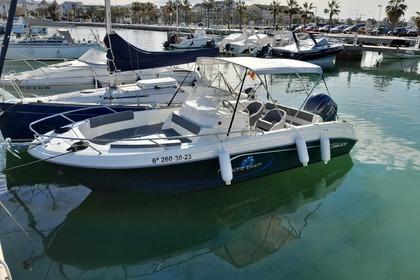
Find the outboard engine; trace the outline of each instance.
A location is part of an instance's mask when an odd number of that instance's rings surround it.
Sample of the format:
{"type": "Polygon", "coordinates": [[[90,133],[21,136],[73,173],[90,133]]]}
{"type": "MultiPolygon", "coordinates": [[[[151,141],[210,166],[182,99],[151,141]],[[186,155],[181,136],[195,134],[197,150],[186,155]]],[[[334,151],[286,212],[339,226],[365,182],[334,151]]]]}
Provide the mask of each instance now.
{"type": "Polygon", "coordinates": [[[227,43],[225,46],[225,50],[227,51],[231,51],[234,49],[232,48],[230,43],[227,43]]]}
{"type": "Polygon", "coordinates": [[[317,94],[310,97],[307,101],[304,107],[304,111],[305,110],[318,115],[322,117],[323,121],[331,121],[336,120],[337,113],[338,107],[337,105],[329,95],[322,93],[321,94],[317,94]]]}
{"type": "Polygon", "coordinates": [[[208,48],[214,48],[215,47],[215,43],[214,40],[209,40],[208,42],[207,40],[205,47],[208,48]]]}
{"type": "Polygon", "coordinates": [[[165,47],[163,48],[168,48],[170,45],[171,44],[175,43],[177,36],[177,34],[172,34],[166,42],[164,42],[163,46],[165,47]]]}
{"type": "Polygon", "coordinates": [[[263,58],[267,56],[269,56],[270,48],[270,44],[265,44],[261,49],[256,55],[258,57],[263,58]]]}

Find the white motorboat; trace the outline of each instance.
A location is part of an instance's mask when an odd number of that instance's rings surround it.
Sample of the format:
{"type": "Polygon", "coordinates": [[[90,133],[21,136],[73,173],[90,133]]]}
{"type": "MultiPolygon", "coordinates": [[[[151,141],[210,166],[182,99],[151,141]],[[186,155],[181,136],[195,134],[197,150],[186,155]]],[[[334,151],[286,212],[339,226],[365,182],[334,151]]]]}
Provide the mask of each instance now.
{"type": "Polygon", "coordinates": [[[263,47],[256,56],[263,57],[268,56],[274,58],[285,58],[306,61],[316,64],[324,68],[329,68],[334,67],[336,55],[344,49],[342,42],[331,42],[322,34],[306,32],[299,32],[281,31],[274,34],[272,45],[263,47]]]}
{"type": "Polygon", "coordinates": [[[259,49],[260,49],[264,46],[271,43],[273,39],[266,34],[262,34],[254,33],[256,34],[251,34],[244,39],[228,43],[225,44],[224,50],[224,54],[229,55],[253,55],[254,49],[258,48],[259,49]]]}
{"type": "Polygon", "coordinates": [[[219,46],[222,53],[225,51],[227,43],[228,44],[234,42],[242,41],[249,37],[249,32],[245,30],[242,30],[242,32],[237,32],[231,33],[223,38],[219,46]]]}
{"type": "Polygon", "coordinates": [[[182,36],[178,34],[172,34],[167,41],[163,43],[163,47],[171,49],[181,49],[202,48],[211,48],[218,47],[223,39],[221,36],[215,36],[206,34],[205,30],[196,30],[193,34],[182,36]]]}
{"type": "MultiPolygon", "coordinates": [[[[91,118],[62,127],[44,134],[35,132],[36,139],[28,150],[29,154],[40,160],[48,162],[92,189],[119,189],[135,191],[170,193],[196,191],[223,186],[322,161],[327,162],[333,157],[349,153],[357,141],[353,124],[337,118],[337,105],[328,94],[315,94],[315,88],[324,81],[321,67],[303,61],[266,59],[252,57],[206,58],[197,58],[197,65],[202,76],[189,98],[179,107],[154,110],[128,111],[91,118]],[[278,103],[268,91],[268,75],[286,74],[285,84],[290,84],[290,75],[295,75],[307,96],[300,108],[278,103]],[[313,87],[307,87],[308,80],[301,77],[306,76],[316,76],[313,87]]],[[[41,120],[30,124],[32,128],[41,120]]]]}

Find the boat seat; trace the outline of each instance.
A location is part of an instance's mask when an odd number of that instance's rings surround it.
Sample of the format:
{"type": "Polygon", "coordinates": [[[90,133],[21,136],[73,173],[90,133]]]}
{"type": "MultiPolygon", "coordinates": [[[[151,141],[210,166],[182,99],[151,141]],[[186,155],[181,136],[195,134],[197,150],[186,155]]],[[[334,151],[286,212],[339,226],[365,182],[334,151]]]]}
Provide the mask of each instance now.
{"type": "Polygon", "coordinates": [[[181,116],[175,112],[174,111],[171,118],[172,122],[181,128],[186,130],[191,133],[196,135],[200,133],[201,127],[197,124],[181,116]]]}
{"type": "Polygon", "coordinates": [[[99,116],[90,118],[89,120],[90,128],[94,128],[105,125],[119,122],[123,121],[132,120],[134,119],[134,112],[130,110],[131,111],[123,111],[121,112],[104,115],[99,116]]]}
{"type": "Polygon", "coordinates": [[[278,109],[272,109],[265,114],[260,118],[257,120],[256,124],[256,128],[258,128],[264,131],[268,131],[278,129],[284,128],[285,125],[286,113],[284,110],[278,109]]]}
{"type": "Polygon", "coordinates": [[[262,102],[256,101],[254,101],[246,106],[246,109],[242,110],[245,112],[248,112],[249,116],[249,118],[250,126],[253,127],[258,119],[260,118],[263,113],[264,106],[262,102]]]}
{"type": "Polygon", "coordinates": [[[294,108],[278,104],[276,105],[272,103],[266,103],[264,111],[266,112],[273,109],[278,108],[286,112],[287,116],[285,120],[288,124],[296,125],[302,125],[314,123],[322,122],[322,118],[319,116],[313,113],[302,110],[298,110],[294,108]]]}
{"type": "Polygon", "coordinates": [[[264,112],[267,112],[273,109],[276,109],[277,107],[274,103],[268,102],[265,104],[264,112]]]}

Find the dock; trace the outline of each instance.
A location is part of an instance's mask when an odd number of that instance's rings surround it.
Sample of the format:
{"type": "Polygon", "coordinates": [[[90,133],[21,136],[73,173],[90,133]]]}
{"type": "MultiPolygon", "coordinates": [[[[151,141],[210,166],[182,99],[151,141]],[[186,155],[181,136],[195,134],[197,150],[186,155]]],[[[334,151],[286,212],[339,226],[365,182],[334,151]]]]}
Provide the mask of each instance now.
{"type": "MultiPolygon", "coordinates": [[[[396,57],[402,57],[406,56],[413,57],[420,57],[420,51],[418,42],[420,37],[404,37],[381,35],[349,34],[325,34],[329,38],[341,41],[344,46],[344,50],[337,55],[337,58],[342,59],[360,59],[365,51],[377,52],[379,53],[392,55],[396,57]]],[[[173,32],[192,32],[197,26],[188,26],[180,27],[161,25],[126,24],[113,24],[113,27],[125,29],[138,29],[154,31],[173,32]]],[[[203,27],[208,34],[223,35],[228,35],[233,32],[240,32],[240,29],[209,28],[203,27]]],[[[76,25],[87,26],[95,26],[100,27],[106,25],[103,23],[75,23],[76,25]]]]}

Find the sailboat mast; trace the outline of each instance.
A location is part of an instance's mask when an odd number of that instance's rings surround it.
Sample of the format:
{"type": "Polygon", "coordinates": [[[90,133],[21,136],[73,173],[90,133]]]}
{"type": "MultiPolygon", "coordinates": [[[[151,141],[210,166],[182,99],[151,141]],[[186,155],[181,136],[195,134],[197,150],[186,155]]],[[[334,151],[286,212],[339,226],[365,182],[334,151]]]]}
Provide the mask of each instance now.
{"type": "Polygon", "coordinates": [[[105,9],[106,29],[106,34],[110,34],[111,32],[111,15],[110,0],[105,0],[105,9]]]}
{"type": "Polygon", "coordinates": [[[7,52],[10,39],[10,35],[12,30],[16,7],[17,7],[17,0],[11,0],[11,2],[9,8],[9,13],[4,36],[3,43],[1,47],[0,60],[0,77],[1,77],[3,70],[7,52]]]}

